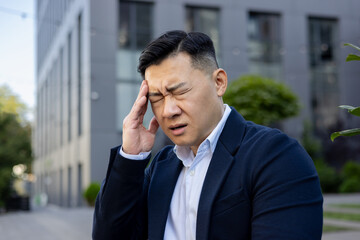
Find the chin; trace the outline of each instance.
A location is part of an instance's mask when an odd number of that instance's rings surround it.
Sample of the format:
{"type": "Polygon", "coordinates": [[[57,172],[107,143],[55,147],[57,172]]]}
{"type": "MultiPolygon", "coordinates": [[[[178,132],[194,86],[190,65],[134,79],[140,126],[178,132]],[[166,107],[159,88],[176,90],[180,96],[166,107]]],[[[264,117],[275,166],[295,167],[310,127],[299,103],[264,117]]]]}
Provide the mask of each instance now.
{"type": "Polygon", "coordinates": [[[181,137],[173,137],[169,139],[175,144],[179,146],[190,146],[189,142],[185,140],[181,139],[178,139],[181,137]]]}
{"type": "Polygon", "coordinates": [[[172,142],[178,146],[187,147],[195,146],[196,145],[193,141],[189,141],[188,139],[188,141],[184,140],[172,140],[172,142]]]}

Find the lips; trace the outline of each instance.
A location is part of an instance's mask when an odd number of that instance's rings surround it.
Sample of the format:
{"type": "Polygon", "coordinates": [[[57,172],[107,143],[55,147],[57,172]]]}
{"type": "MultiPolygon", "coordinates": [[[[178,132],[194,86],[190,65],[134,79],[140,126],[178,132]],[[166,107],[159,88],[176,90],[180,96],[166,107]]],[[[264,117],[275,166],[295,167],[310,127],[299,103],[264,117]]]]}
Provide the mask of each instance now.
{"type": "Polygon", "coordinates": [[[185,131],[185,127],[186,129],[187,124],[178,124],[174,125],[171,125],[169,128],[173,135],[180,135],[184,133],[185,131]]]}
{"type": "Polygon", "coordinates": [[[180,129],[181,128],[186,126],[186,124],[179,124],[175,125],[171,125],[169,128],[172,130],[180,129]]]}

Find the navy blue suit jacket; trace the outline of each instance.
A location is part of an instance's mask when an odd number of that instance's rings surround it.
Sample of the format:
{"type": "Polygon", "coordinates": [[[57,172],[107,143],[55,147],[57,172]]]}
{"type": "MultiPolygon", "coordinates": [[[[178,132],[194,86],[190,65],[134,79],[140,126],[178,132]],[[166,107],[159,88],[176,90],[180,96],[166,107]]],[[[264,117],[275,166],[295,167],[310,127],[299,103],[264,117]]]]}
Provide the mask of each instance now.
{"type": "MultiPolygon", "coordinates": [[[[322,204],[323,200],[318,177],[311,159],[297,141],[287,136],[278,130],[267,128],[244,120],[233,108],[220,136],[205,178],[198,207],[196,239],[200,240],[211,239],[267,239],[301,240],[310,239],[321,239],[322,229],[322,204]]],[[[97,199],[94,216],[93,233],[93,239],[163,239],[165,227],[174,188],[183,165],[173,152],[173,147],[169,146],[160,151],[146,169],[149,160],[135,161],[123,158],[118,153],[119,147],[112,149],[107,174],[97,199]]]]}

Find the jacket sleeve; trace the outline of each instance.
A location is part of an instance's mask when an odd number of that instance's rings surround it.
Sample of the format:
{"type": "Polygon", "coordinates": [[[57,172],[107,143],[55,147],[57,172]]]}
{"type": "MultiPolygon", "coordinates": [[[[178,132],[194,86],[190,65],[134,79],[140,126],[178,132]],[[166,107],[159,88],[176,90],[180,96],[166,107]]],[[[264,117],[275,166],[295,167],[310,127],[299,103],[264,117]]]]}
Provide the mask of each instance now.
{"type": "Polygon", "coordinates": [[[97,239],[101,240],[106,239],[146,239],[147,233],[147,203],[146,196],[149,178],[145,172],[146,167],[150,159],[150,155],[146,160],[130,160],[122,157],[119,153],[119,147],[111,150],[110,159],[106,177],[102,184],[101,189],[97,197],[95,207],[93,222],[93,228],[92,235],[93,239],[97,239]]]}
{"type": "Polygon", "coordinates": [[[317,173],[312,160],[298,142],[277,131],[271,131],[258,142],[253,165],[254,172],[251,177],[252,187],[252,202],[253,206],[252,221],[252,240],[267,239],[289,239],[310,240],[321,239],[322,231],[322,207],[323,199],[317,173]]]}

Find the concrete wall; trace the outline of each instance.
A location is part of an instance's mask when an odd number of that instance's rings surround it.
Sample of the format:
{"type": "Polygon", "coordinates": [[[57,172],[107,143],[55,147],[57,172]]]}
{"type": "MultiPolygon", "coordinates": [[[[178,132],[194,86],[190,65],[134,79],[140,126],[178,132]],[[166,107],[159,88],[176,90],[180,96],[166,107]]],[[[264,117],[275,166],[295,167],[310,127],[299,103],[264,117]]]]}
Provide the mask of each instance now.
{"type": "Polygon", "coordinates": [[[86,0],[69,1],[55,2],[43,0],[39,6],[38,13],[38,40],[37,48],[43,48],[39,40],[41,38],[50,41],[41,63],[38,59],[37,86],[37,92],[38,96],[36,126],[34,130],[35,141],[34,146],[35,153],[34,170],[38,180],[35,189],[35,195],[44,192],[48,194],[50,202],[65,206],[75,206],[83,204],[80,197],[83,190],[90,182],[90,112],[90,63],[89,58],[90,54],[89,23],[89,6],[86,0]],[[78,79],[80,75],[82,80],[81,113],[82,134],[78,135],[78,111],[79,107],[78,90],[78,79]],[[81,12],[82,17],[81,58],[81,73],[79,73],[78,58],[78,17],[81,12]],[[43,31],[39,35],[39,27],[42,21],[44,25],[52,25],[47,31],[43,31]],[[67,60],[71,57],[71,88],[69,88],[69,65],[67,60]],[[43,17],[39,15],[41,8],[43,14],[49,10],[52,14],[43,17]],[[71,33],[71,49],[69,57],[69,33],[71,33]],[[70,139],[68,128],[71,123],[70,139]],[[61,58],[61,51],[63,55],[62,64],[60,64],[61,58]],[[60,15],[55,11],[63,11],[60,15]],[[71,102],[69,102],[69,94],[71,94],[71,102]],[[71,111],[71,119],[67,118],[71,111]],[[78,169],[81,165],[81,175],[78,169]],[[63,90],[61,94],[61,84],[63,90]],[[61,99],[63,103],[59,104],[61,99]]]}
{"type": "Polygon", "coordinates": [[[90,12],[91,16],[90,23],[93,32],[91,35],[91,46],[90,50],[91,54],[90,60],[92,69],[91,82],[91,93],[93,97],[91,105],[91,171],[91,180],[101,181],[105,175],[105,170],[108,163],[109,148],[120,144],[120,133],[116,128],[116,98],[115,94],[116,78],[116,71],[115,66],[116,62],[115,55],[117,47],[118,6],[117,1],[109,0],[105,2],[101,1],[93,0],[90,3],[90,12]]]}

